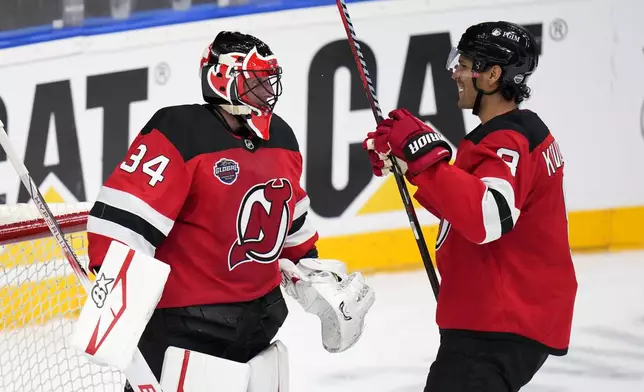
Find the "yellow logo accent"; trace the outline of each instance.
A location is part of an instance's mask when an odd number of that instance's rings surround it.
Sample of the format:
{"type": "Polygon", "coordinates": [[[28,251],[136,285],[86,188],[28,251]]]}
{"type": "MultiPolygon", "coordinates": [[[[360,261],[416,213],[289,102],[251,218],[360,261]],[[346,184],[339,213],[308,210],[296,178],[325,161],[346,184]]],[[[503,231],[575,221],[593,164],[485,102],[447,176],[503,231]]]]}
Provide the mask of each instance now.
{"type": "MultiPolygon", "coordinates": [[[[404,211],[404,206],[397,185],[394,175],[388,175],[380,187],[367,201],[358,212],[357,215],[366,215],[374,213],[378,213],[398,211],[404,211]]],[[[413,196],[417,189],[417,187],[411,184],[405,179],[412,203],[415,208],[423,208],[413,197],[413,196]]],[[[455,156],[454,155],[449,163],[451,166],[455,160],[455,156]]],[[[453,152],[456,148],[452,146],[453,152]]]]}
{"type": "MultiPolygon", "coordinates": [[[[366,215],[374,213],[390,212],[395,211],[404,211],[404,206],[395,179],[393,175],[389,175],[385,181],[381,186],[369,199],[358,212],[357,215],[366,215]]],[[[414,207],[418,208],[422,208],[418,202],[412,197],[417,188],[405,180],[414,207]]]]}

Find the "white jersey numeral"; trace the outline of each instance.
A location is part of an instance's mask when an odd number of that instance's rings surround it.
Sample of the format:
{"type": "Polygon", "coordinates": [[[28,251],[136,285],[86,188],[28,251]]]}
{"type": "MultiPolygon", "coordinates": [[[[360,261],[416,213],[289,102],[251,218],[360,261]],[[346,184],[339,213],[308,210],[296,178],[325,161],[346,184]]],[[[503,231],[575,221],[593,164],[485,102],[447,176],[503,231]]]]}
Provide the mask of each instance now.
{"type": "Polygon", "coordinates": [[[499,148],[497,151],[497,155],[509,166],[512,176],[515,177],[520,155],[517,151],[505,148],[499,148]],[[510,161],[503,157],[508,157],[512,159],[510,161]]]}
{"type": "Polygon", "coordinates": [[[120,168],[125,171],[129,173],[133,173],[136,169],[140,163],[143,157],[147,151],[147,147],[143,144],[138,146],[138,154],[133,154],[128,158],[133,161],[130,165],[125,161],[121,163],[120,168]]]}
{"type": "MultiPolygon", "coordinates": [[[[159,155],[143,163],[142,172],[150,177],[150,181],[147,183],[151,186],[155,186],[158,182],[162,182],[164,179],[163,173],[169,163],[170,159],[163,155],[159,155]]],[[[119,168],[129,173],[136,171],[143,159],[147,151],[147,146],[144,144],[140,144],[137,148],[138,153],[132,154],[129,158],[132,162],[128,164],[126,160],[120,164],[119,168]]]]}

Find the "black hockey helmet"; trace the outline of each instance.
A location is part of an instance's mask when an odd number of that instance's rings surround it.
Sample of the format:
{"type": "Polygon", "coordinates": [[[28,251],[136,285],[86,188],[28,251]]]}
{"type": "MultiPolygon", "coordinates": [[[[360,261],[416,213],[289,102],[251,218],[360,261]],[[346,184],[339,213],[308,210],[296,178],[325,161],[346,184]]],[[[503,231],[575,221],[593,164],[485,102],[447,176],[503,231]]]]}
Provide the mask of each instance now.
{"type": "MultiPolygon", "coordinates": [[[[457,47],[453,48],[448,58],[447,65],[448,70],[454,71],[460,55],[464,55],[473,61],[473,81],[476,88],[476,74],[484,71],[496,64],[503,70],[501,84],[524,85],[529,77],[537,68],[539,57],[536,38],[527,29],[520,25],[505,21],[496,22],[484,22],[469,27],[462,36],[457,47]]],[[[483,94],[495,94],[498,90],[487,93],[477,88],[479,92],[475,106],[475,115],[478,110],[478,105],[483,94]]]]}
{"type": "Polygon", "coordinates": [[[222,31],[216,36],[214,40],[205,50],[200,63],[200,74],[202,85],[202,93],[205,101],[219,106],[231,114],[236,116],[244,123],[259,137],[268,140],[271,116],[281,91],[281,69],[274,54],[266,43],[251,35],[238,32],[222,31]]]}
{"type": "Polygon", "coordinates": [[[538,64],[538,52],[536,39],[528,30],[521,26],[510,22],[501,21],[481,23],[468,28],[461,38],[457,47],[460,53],[474,60],[474,71],[482,71],[493,65],[499,65],[503,70],[503,82],[519,84],[525,83],[528,76],[534,72],[538,64]]]}

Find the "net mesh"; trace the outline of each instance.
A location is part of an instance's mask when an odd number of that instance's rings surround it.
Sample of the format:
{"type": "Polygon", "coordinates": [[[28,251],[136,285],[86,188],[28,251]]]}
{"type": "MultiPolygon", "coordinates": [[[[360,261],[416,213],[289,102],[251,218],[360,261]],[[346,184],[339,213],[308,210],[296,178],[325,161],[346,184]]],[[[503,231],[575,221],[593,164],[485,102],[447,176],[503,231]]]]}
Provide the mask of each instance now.
{"type": "MultiPolygon", "coordinates": [[[[17,392],[123,391],[125,378],[117,369],[93,364],[80,353],[68,346],[68,340],[72,332],[73,321],[77,318],[86,298],[85,292],[56,243],[45,231],[34,239],[35,228],[44,226],[36,209],[31,204],[0,206],[0,232],[4,245],[0,245],[0,391],[17,392]]],[[[87,240],[84,231],[75,231],[64,235],[85,268],[87,265],[87,240]]],[[[79,203],[73,205],[51,204],[50,209],[62,220],[66,216],[87,210],[88,204],[79,203]]],[[[80,228],[76,219],[75,229],[80,228]]]]}

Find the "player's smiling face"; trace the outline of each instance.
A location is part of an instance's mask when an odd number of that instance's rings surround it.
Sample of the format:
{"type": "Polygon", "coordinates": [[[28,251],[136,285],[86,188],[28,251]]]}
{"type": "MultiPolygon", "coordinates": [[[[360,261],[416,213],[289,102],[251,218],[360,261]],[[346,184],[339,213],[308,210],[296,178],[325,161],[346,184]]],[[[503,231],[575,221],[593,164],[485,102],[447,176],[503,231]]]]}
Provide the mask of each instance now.
{"type": "Polygon", "coordinates": [[[462,109],[469,109],[473,107],[477,93],[472,80],[472,60],[462,55],[458,58],[458,64],[452,75],[452,78],[457,84],[459,100],[458,101],[458,107],[462,109]]]}

